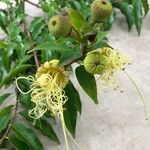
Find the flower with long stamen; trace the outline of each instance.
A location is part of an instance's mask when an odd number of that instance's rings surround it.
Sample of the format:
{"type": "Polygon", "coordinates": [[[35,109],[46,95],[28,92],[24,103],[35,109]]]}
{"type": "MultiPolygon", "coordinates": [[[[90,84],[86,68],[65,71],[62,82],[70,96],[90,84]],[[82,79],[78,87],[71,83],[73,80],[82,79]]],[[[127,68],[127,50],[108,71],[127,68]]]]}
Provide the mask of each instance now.
{"type": "MultiPolygon", "coordinates": [[[[59,117],[61,112],[63,111],[61,107],[67,100],[67,96],[65,96],[65,93],[63,89],[66,85],[68,82],[68,76],[67,72],[63,70],[63,68],[58,66],[59,62],[59,60],[53,60],[49,62],[45,62],[37,71],[35,75],[35,80],[32,76],[32,83],[30,87],[32,87],[31,90],[31,101],[35,103],[35,107],[31,110],[29,112],[29,116],[35,119],[37,119],[43,116],[44,113],[48,110],[50,110],[52,114],[53,115],[59,117]]],[[[31,77],[30,75],[30,79],[31,81],[31,77]]]]}
{"type": "Polygon", "coordinates": [[[131,60],[128,56],[122,53],[115,49],[113,49],[109,47],[103,47],[105,48],[101,48],[97,50],[101,54],[105,55],[107,60],[107,64],[105,69],[103,73],[101,74],[100,79],[103,84],[104,85],[106,86],[113,85],[115,89],[119,87],[118,83],[119,83],[118,79],[116,78],[115,74],[117,71],[124,70],[126,65],[131,64],[132,61],[131,60]]]}
{"type": "MultiPolygon", "coordinates": [[[[64,70],[64,68],[59,66],[59,60],[54,59],[49,62],[46,62],[42,65],[38,69],[35,75],[35,77],[31,76],[25,77],[18,77],[16,81],[16,84],[19,90],[22,94],[29,94],[27,93],[31,92],[31,100],[35,105],[35,106],[31,111],[30,109],[28,113],[31,118],[38,119],[43,116],[46,111],[49,110],[53,116],[58,118],[61,120],[64,136],[66,144],[66,149],[69,150],[69,148],[67,138],[67,130],[65,125],[63,111],[64,111],[63,106],[66,102],[68,99],[68,98],[65,94],[64,88],[68,83],[69,78],[68,76],[68,72],[64,70]],[[30,86],[30,90],[26,92],[24,92],[19,88],[18,84],[18,80],[20,80],[21,79],[25,79],[31,84],[30,86]]],[[[79,146],[74,140],[73,141],[79,146]]]]}

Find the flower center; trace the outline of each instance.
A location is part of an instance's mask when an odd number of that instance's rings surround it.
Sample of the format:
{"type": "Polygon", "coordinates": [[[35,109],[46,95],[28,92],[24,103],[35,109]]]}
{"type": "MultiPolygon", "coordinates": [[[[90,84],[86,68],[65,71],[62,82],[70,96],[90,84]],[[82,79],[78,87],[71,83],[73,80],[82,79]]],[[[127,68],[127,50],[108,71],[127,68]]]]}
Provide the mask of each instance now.
{"type": "Polygon", "coordinates": [[[108,3],[104,0],[103,0],[100,2],[104,5],[106,5],[108,3]]]}
{"type": "Polygon", "coordinates": [[[55,26],[57,22],[54,20],[53,22],[52,20],[52,25],[55,26]]]}
{"type": "Polygon", "coordinates": [[[100,62],[98,59],[95,63],[96,67],[97,66],[101,63],[100,62]]]}

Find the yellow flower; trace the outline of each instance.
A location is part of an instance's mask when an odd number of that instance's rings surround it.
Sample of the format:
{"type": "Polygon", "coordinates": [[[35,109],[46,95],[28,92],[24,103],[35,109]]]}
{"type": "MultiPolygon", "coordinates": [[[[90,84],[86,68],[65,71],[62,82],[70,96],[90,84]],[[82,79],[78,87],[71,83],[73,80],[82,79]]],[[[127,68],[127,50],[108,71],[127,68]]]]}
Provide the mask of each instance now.
{"type": "MultiPolygon", "coordinates": [[[[34,79],[32,76],[26,77],[28,78],[23,77],[19,77],[17,80],[22,78],[25,79],[26,79],[31,82],[31,88],[29,92],[31,92],[31,101],[35,103],[35,107],[31,110],[29,112],[29,116],[35,119],[38,119],[43,116],[46,111],[48,110],[56,117],[60,117],[60,116],[63,111],[63,106],[64,104],[67,100],[68,99],[66,95],[65,97],[65,91],[62,89],[67,85],[68,81],[68,74],[63,68],[59,66],[59,60],[53,60],[49,62],[45,62],[37,71],[34,79]]],[[[27,94],[25,93],[20,90],[23,94],[27,94]]],[[[19,86],[18,89],[20,89],[19,86]]]]}
{"type": "Polygon", "coordinates": [[[132,62],[130,58],[126,55],[122,53],[115,49],[113,49],[109,47],[104,47],[96,50],[101,54],[105,55],[106,56],[107,64],[105,69],[102,74],[101,73],[100,79],[103,84],[103,85],[108,87],[109,85],[113,85],[115,89],[119,87],[119,82],[117,78],[116,79],[115,74],[117,71],[124,70],[126,65],[131,64],[132,62]]]}
{"type": "Polygon", "coordinates": [[[46,111],[49,110],[54,117],[58,117],[61,120],[64,136],[67,150],[69,150],[69,147],[67,139],[67,132],[69,136],[78,146],[80,146],[72,137],[68,131],[65,125],[64,117],[63,112],[63,106],[68,99],[68,98],[65,94],[64,88],[67,84],[69,79],[68,74],[63,68],[59,66],[59,60],[53,59],[55,60],[53,60],[49,62],[45,62],[37,71],[35,75],[35,78],[31,76],[25,77],[18,77],[16,81],[16,84],[19,90],[22,94],[29,94],[27,93],[31,92],[31,101],[35,103],[35,107],[31,110],[29,110],[29,113],[28,113],[31,118],[38,119],[43,116],[46,111]],[[21,79],[25,79],[29,82],[31,83],[30,88],[31,89],[27,92],[22,92],[18,85],[18,80],[21,79]]]}
{"type": "Polygon", "coordinates": [[[52,59],[49,63],[48,61],[46,62],[42,65],[40,66],[35,75],[35,77],[40,86],[44,86],[41,84],[45,84],[43,83],[48,84],[46,83],[45,83],[48,78],[46,77],[49,77],[46,75],[50,75],[49,76],[50,77],[56,80],[55,82],[61,87],[64,88],[68,82],[68,72],[64,71],[65,70],[61,67],[59,67],[59,60],[55,59],[53,61],[52,59]],[[44,82],[44,83],[41,82],[45,81],[44,82]]]}

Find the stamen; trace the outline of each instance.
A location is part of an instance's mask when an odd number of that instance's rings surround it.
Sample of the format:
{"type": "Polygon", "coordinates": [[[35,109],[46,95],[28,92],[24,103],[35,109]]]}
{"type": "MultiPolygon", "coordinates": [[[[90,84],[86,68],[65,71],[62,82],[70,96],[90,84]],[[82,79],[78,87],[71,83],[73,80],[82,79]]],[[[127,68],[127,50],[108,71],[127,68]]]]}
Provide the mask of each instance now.
{"type": "Polygon", "coordinates": [[[123,71],[131,82],[134,86],[137,91],[138,94],[143,104],[144,108],[145,115],[145,119],[148,120],[149,118],[147,108],[143,97],[138,87],[135,82],[128,73],[124,70],[123,71]]]}

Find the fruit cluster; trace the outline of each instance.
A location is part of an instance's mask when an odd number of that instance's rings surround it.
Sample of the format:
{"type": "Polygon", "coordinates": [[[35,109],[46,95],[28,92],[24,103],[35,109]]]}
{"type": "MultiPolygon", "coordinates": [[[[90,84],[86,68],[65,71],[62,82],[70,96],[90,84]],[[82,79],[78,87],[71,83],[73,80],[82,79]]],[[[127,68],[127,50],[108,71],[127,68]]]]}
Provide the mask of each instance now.
{"type": "MultiPolygon", "coordinates": [[[[67,10],[65,13],[61,13],[58,15],[52,17],[49,21],[48,27],[50,32],[56,38],[64,38],[70,36],[74,37],[75,41],[77,36],[72,36],[73,34],[75,35],[75,32],[73,27],[72,27],[69,14],[68,15],[67,10]]],[[[85,57],[84,62],[84,66],[87,71],[92,74],[102,74],[106,68],[107,64],[107,57],[103,54],[95,51],[89,52],[89,50],[87,50],[85,54],[84,52],[85,57]]],[[[92,22],[92,24],[100,23],[102,22],[110,16],[112,12],[112,7],[111,3],[107,0],[95,0],[91,5],[91,20],[89,24],[92,22]]],[[[90,33],[85,34],[88,36],[88,41],[92,42],[95,40],[96,34],[90,32],[90,33]]],[[[93,29],[92,29],[93,31],[95,30],[93,29]]]]}
{"type": "MultiPolygon", "coordinates": [[[[72,28],[71,24],[70,23],[69,17],[67,13],[59,13],[61,14],[52,17],[49,21],[48,27],[50,32],[53,33],[51,34],[57,38],[66,37],[70,35],[72,28]]],[[[112,11],[112,6],[110,2],[106,0],[95,0],[91,5],[91,18],[95,23],[99,23],[103,21],[109,17],[111,15],[112,11]]]]}

